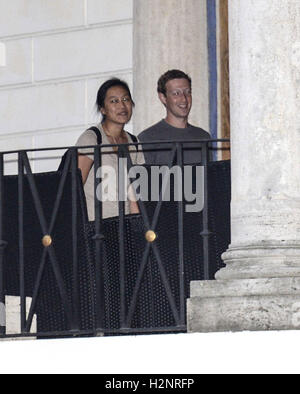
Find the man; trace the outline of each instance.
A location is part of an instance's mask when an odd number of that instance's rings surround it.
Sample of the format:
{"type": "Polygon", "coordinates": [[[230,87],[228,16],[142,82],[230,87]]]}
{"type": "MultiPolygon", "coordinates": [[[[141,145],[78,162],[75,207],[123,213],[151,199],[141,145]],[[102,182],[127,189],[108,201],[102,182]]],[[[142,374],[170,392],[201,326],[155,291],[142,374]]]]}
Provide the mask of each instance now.
{"type": "MultiPolygon", "coordinates": [[[[210,139],[209,133],[198,127],[193,126],[188,123],[188,119],[192,104],[192,85],[191,78],[181,70],[169,70],[159,78],[157,89],[159,98],[166,109],[166,117],[158,123],[143,131],[138,137],[141,142],[162,141],[166,140],[175,141],[184,141],[204,139],[210,139]]],[[[170,144],[161,143],[157,144],[144,145],[143,150],[145,158],[147,164],[158,165],[168,165],[171,155],[170,144]]],[[[183,152],[184,164],[195,164],[201,162],[201,144],[192,142],[183,144],[183,152]]]]}

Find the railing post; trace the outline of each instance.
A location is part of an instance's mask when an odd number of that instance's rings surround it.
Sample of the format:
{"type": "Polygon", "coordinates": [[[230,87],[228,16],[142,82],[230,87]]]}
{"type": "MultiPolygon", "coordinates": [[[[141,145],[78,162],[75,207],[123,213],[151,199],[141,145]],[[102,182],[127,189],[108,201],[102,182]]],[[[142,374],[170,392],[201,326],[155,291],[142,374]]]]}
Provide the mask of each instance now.
{"type": "Polygon", "coordinates": [[[95,188],[94,192],[95,208],[95,236],[92,238],[95,242],[95,269],[96,291],[96,305],[95,318],[96,332],[100,334],[103,330],[104,326],[105,306],[104,301],[103,262],[103,248],[104,236],[102,232],[102,222],[103,218],[102,207],[102,189],[101,180],[99,176],[98,171],[101,167],[102,163],[101,146],[94,147],[94,182],[95,188]]]}
{"type": "MultiPolygon", "coordinates": [[[[183,148],[182,143],[176,143],[177,151],[177,163],[181,170],[181,197],[182,195],[181,201],[178,202],[178,227],[179,249],[179,280],[180,302],[180,324],[181,326],[185,324],[185,286],[184,279],[185,275],[184,258],[184,244],[183,231],[184,209],[184,204],[183,181],[184,171],[183,173],[184,168],[183,157],[183,148]]],[[[175,194],[175,188],[174,191],[175,194]]]]}
{"type": "Polygon", "coordinates": [[[23,152],[19,152],[18,157],[18,215],[19,237],[19,265],[20,295],[21,307],[20,312],[21,316],[20,320],[21,324],[21,333],[26,333],[26,306],[25,283],[25,279],[24,242],[24,173],[23,152]]]}
{"type": "Polygon", "coordinates": [[[72,238],[73,260],[73,289],[72,293],[73,313],[72,330],[80,330],[79,317],[79,286],[78,279],[78,250],[77,221],[77,192],[78,188],[77,181],[78,162],[77,157],[77,150],[72,148],[71,156],[72,186],[72,238]]]}
{"type": "Polygon", "coordinates": [[[202,143],[201,149],[202,151],[202,162],[204,166],[204,204],[202,220],[203,225],[201,235],[203,239],[203,246],[204,268],[204,280],[210,280],[209,252],[209,238],[211,234],[209,230],[209,219],[208,214],[209,210],[208,203],[208,163],[209,157],[208,146],[208,142],[202,143]]]}
{"type": "Polygon", "coordinates": [[[126,155],[123,147],[119,146],[118,149],[118,185],[119,225],[119,246],[120,278],[120,325],[121,329],[127,328],[126,325],[126,286],[125,279],[126,275],[125,240],[125,202],[123,198],[120,198],[120,196],[124,197],[126,193],[125,187],[126,183],[123,166],[120,163],[121,159],[124,159],[126,155]]]}
{"type": "Polygon", "coordinates": [[[4,254],[5,248],[8,244],[3,239],[3,208],[4,203],[3,196],[3,187],[4,167],[4,163],[3,154],[0,153],[0,335],[5,335],[6,331],[6,318],[5,303],[4,280],[4,254]]]}

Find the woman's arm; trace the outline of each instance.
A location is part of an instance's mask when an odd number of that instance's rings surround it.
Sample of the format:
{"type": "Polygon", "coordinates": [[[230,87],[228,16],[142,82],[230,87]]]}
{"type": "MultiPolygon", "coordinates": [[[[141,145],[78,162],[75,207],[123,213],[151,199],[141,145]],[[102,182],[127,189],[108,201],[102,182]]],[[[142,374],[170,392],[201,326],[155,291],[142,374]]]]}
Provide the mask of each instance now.
{"type": "MultiPolygon", "coordinates": [[[[130,213],[132,214],[136,214],[140,213],[140,212],[134,191],[132,189],[131,184],[129,187],[129,193],[130,209],[130,213]]],[[[141,165],[145,164],[145,160],[144,155],[141,148],[141,145],[138,145],[138,150],[135,148],[132,149],[135,150],[135,154],[136,153],[133,158],[134,165],[141,165]]],[[[137,141],[139,142],[138,138],[137,141]]]]}
{"type": "Polygon", "coordinates": [[[128,193],[129,209],[131,214],[136,214],[140,213],[140,212],[137,201],[136,196],[134,192],[131,183],[128,188],[128,193]]]}
{"type": "Polygon", "coordinates": [[[130,213],[133,214],[139,214],[140,212],[138,205],[136,201],[130,201],[130,213]]]}
{"type": "Polygon", "coordinates": [[[89,174],[91,168],[93,164],[93,160],[91,160],[88,156],[79,154],[78,157],[78,167],[81,171],[82,175],[83,185],[85,184],[89,174]]]}

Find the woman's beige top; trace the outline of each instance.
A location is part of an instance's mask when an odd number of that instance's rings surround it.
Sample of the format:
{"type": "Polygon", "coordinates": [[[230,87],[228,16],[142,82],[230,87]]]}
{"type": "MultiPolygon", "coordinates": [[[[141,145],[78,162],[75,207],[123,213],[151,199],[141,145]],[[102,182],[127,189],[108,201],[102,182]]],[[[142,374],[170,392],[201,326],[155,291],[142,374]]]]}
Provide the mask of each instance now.
{"type": "MultiPolygon", "coordinates": [[[[103,218],[113,217],[119,215],[118,198],[118,155],[111,147],[101,148],[102,158],[102,164],[101,169],[107,176],[102,179],[103,218]],[[104,201],[103,198],[108,196],[109,190],[110,192],[109,200],[114,200],[112,201],[104,201]],[[116,176],[112,176],[113,172],[116,176]]],[[[84,189],[87,203],[88,215],[90,221],[95,220],[94,193],[94,166],[92,166],[85,184],[84,189]]],[[[75,146],[92,146],[97,145],[97,135],[91,130],[86,130],[79,138],[75,146]]],[[[139,145],[138,152],[134,146],[130,147],[130,153],[131,159],[134,165],[141,165],[145,163],[144,156],[139,145]]],[[[111,144],[100,123],[97,126],[101,132],[102,138],[102,145],[109,145],[111,144]]],[[[93,152],[93,148],[83,149],[78,150],[79,153],[86,154],[92,160],[94,160],[93,152]]],[[[125,202],[125,215],[130,213],[128,198],[125,202]]],[[[129,144],[133,142],[129,134],[127,134],[129,144]]],[[[130,190],[128,192],[129,195],[130,190]]]]}

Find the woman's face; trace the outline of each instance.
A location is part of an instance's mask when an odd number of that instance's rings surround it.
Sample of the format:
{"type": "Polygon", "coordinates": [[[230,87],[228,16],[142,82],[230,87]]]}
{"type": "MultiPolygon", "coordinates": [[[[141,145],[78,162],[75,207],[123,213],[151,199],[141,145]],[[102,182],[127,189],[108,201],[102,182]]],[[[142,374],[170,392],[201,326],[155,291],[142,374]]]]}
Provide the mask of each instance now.
{"type": "Polygon", "coordinates": [[[104,106],[101,110],[102,115],[105,115],[105,122],[110,122],[120,124],[125,124],[129,122],[131,118],[132,114],[132,107],[133,105],[130,96],[125,88],[121,86],[115,86],[108,89],[104,102],[104,106]]]}

